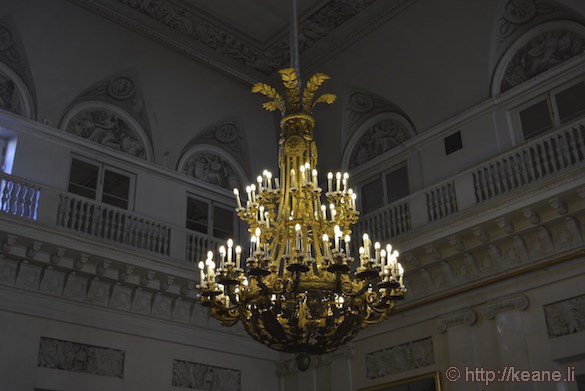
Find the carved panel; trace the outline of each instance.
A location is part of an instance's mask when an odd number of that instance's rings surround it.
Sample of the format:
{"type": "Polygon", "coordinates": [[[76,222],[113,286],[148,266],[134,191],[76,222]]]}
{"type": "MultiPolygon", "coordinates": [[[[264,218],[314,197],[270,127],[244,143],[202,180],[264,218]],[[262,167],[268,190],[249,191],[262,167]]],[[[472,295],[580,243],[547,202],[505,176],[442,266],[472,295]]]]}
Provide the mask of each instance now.
{"type": "Polygon", "coordinates": [[[122,378],[124,377],[124,364],[125,352],[121,350],[113,349],[49,338],[45,337],[41,337],[38,355],[38,366],[48,368],[91,374],[95,375],[122,378]]]}
{"type": "Polygon", "coordinates": [[[108,305],[109,301],[110,289],[110,283],[102,280],[96,279],[90,280],[90,286],[87,297],[87,301],[93,303],[101,305],[108,305]]]}
{"type": "Polygon", "coordinates": [[[428,337],[423,339],[418,340],[395,346],[370,353],[366,355],[366,362],[367,378],[373,379],[415,369],[433,365],[435,361],[434,357],[432,337],[428,337]]]}
{"type": "MultiPolygon", "coordinates": [[[[30,94],[33,95],[33,82],[24,50],[19,38],[16,28],[10,20],[4,19],[0,21],[0,61],[13,71],[25,83],[30,94]]],[[[0,108],[21,115],[25,115],[24,98],[12,79],[5,73],[0,71],[0,108]]]]}
{"type": "Polygon", "coordinates": [[[184,162],[181,172],[195,178],[211,184],[231,190],[234,188],[240,188],[240,182],[236,171],[229,162],[214,152],[201,151],[191,154],[184,162]]]}
{"type": "Polygon", "coordinates": [[[199,390],[220,391],[241,391],[241,371],[179,360],[173,360],[173,371],[172,386],[177,387],[181,387],[199,390]]]}
{"type": "Polygon", "coordinates": [[[544,0],[507,0],[502,9],[502,13],[498,20],[498,33],[496,37],[496,43],[498,47],[521,28],[526,25],[533,24],[534,20],[542,21],[542,18],[552,14],[558,11],[558,7],[544,0]]]}
{"type": "Polygon", "coordinates": [[[24,115],[23,104],[23,98],[22,96],[9,76],[0,71],[0,109],[6,110],[20,115],[24,115]]]}
{"type": "Polygon", "coordinates": [[[132,296],[132,292],[131,288],[122,285],[118,283],[113,286],[110,302],[111,306],[117,309],[130,310],[131,300],[132,296]]]}
{"type": "Polygon", "coordinates": [[[87,278],[76,274],[73,272],[67,276],[67,278],[64,290],[64,296],[72,299],[81,301],[85,300],[87,293],[87,278]]]}
{"type": "Polygon", "coordinates": [[[584,52],[585,50],[585,38],[572,31],[561,29],[544,32],[530,40],[515,53],[505,68],[501,84],[500,92],[504,92],[572,58],[584,52]]]}
{"type": "Polygon", "coordinates": [[[549,337],[557,337],[585,331],[585,295],[554,303],[543,306],[545,314],[549,337]]]}
{"type": "Polygon", "coordinates": [[[152,298],[152,294],[139,288],[137,288],[135,292],[131,308],[132,311],[144,314],[150,314],[152,298]]]}
{"type": "Polygon", "coordinates": [[[346,95],[345,114],[347,123],[346,132],[347,136],[351,136],[357,128],[369,118],[381,113],[395,112],[401,114],[403,114],[399,108],[382,97],[368,91],[359,89],[350,89],[346,95]]]}
{"type": "Polygon", "coordinates": [[[173,320],[188,323],[189,321],[191,310],[191,303],[184,301],[179,298],[175,299],[172,315],[173,320]]]}
{"type": "Polygon", "coordinates": [[[363,133],[353,148],[350,156],[349,165],[350,170],[368,161],[401,144],[410,137],[408,129],[401,121],[393,119],[387,119],[374,125],[363,133]]]}
{"type": "Polygon", "coordinates": [[[18,267],[18,263],[15,261],[4,259],[0,259],[0,284],[10,285],[14,285],[16,279],[18,267]]]}
{"type": "Polygon", "coordinates": [[[146,147],[137,132],[123,119],[117,115],[107,110],[94,110],[90,111],[83,111],[77,114],[70,120],[65,129],[67,132],[102,145],[142,159],[146,159],[146,147]]]}
{"type": "Polygon", "coordinates": [[[160,294],[156,294],[154,300],[152,308],[152,315],[163,318],[171,318],[172,302],[172,297],[164,296],[160,294]]]}
{"type": "Polygon", "coordinates": [[[65,274],[63,271],[57,270],[51,267],[47,267],[43,272],[43,274],[40,286],[40,291],[46,293],[54,295],[61,295],[63,291],[65,278],[65,274]]]}
{"type": "Polygon", "coordinates": [[[25,261],[21,262],[16,282],[16,286],[23,289],[32,290],[37,290],[39,287],[41,275],[41,268],[37,266],[31,264],[25,261]]]}

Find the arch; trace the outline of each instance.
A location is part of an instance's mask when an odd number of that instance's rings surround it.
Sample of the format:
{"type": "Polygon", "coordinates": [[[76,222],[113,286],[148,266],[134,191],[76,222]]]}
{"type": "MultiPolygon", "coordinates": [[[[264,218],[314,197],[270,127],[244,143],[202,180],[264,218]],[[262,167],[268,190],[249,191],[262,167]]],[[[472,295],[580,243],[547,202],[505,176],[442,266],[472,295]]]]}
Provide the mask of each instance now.
{"type": "Polygon", "coordinates": [[[177,165],[177,171],[184,174],[213,185],[230,190],[236,187],[241,188],[243,184],[247,183],[248,179],[245,172],[241,166],[232,156],[221,148],[210,144],[200,144],[189,147],[181,156],[177,165]]]}
{"type": "Polygon", "coordinates": [[[365,121],[354,133],[345,147],[342,159],[342,167],[347,170],[353,169],[379,156],[396,147],[416,135],[414,129],[409,120],[399,113],[391,112],[376,115],[365,121]]]}
{"type": "Polygon", "coordinates": [[[134,117],[117,106],[99,101],[86,101],[71,107],[64,116],[59,127],[66,132],[129,155],[149,161],[153,161],[153,150],[146,132],[134,117]]]}
{"type": "Polygon", "coordinates": [[[492,79],[492,96],[496,96],[541,74],[585,52],[585,26],[569,20],[558,20],[539,25],[524,34],[507,50],[498,63],[492,79]]]}
{"type": "Polygon", "coordinates": [[[7,65],[0,61],[0,109],[6,110],[33,120],[35,111],[34,106],[34,101],[32,96],[23,80],[7,65]]]}

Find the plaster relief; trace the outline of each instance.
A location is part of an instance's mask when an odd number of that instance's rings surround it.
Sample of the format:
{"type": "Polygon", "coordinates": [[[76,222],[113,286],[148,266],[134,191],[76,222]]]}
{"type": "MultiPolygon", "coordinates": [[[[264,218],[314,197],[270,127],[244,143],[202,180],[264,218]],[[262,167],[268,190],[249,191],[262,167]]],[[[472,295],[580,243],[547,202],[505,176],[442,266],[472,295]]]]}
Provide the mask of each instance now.
{"type": "Polygon", "coordinates": [[[38,354],[37,365],[40,367],[85,373],[95,375],[122,378],[124,377],[124,364],[125,352],[121,350],[100,347],[44,337],[41,337],[38,354]]]}
{"type": "Polygon", "coordinates": [[[175,387],[181,387],[198,390],[219,391],[241,391],[241,371],[237,370],[178,360],[173,360],[173,370],[172,385],[175,387]]]}

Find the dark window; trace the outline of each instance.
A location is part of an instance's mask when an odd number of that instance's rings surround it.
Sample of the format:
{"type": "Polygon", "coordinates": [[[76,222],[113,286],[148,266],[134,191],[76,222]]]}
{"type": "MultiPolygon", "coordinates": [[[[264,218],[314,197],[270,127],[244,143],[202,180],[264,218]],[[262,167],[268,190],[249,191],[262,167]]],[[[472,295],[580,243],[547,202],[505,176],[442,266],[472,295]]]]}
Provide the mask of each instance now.
{"type": "Polygon", "coordinates": [[[233,237],[233,233],[234,215],[232,211],[228,209],[218,206],[214,206],[213,231],[213,235],[214,237],[226,240],[233,237]]]}
{"type": "Polygon", "coordinates": [[[111,170],[105,167],[101,164],[93,164],[84,160],[72,159],[71,166],[68,191],[106,204],[125,209],[128,209],[129,205],[131,178],[116,171],[111,170]]]}
{"type": "Polygon", "coordinates": [[[92,199],[96,199],[99,174],[99,166],[80,160],[72,159],[70,173],[68,192],[76,194],[92,199]]]}
{"type": "Polygon", "coordinates": [[[386,187],[388,202],[390,203],[400,199],[409,195],[409,184],[407,167],[405,166],[391,172],[386,175],[386,187]]]}
{"type": "Polygon", "coordinates": [[[130,188],[130,178],[117,172],[110,171],[106,169],[104,175],[102,201],[104,203],[121,208],[126,209],[128,208],[128,203],[130,188]]]}
{"type": "Polygon", "coordinates": [[[191,230],[200,232],[208,235],[208,222],[209,204],[206,202],[191,198],[187,198],[187,210],[186,227],[191,230]]]}
{"type": "Polygon", "coordinates": [[[522,128],[524,136],[527,139],[536,136],[545,132],[552,128],[552,122],[549,109],[548,102],[543,100],[523,110],[519,113],[522,128]]]}
{"type": "Polygon", "coordinates": [[[585,114],[585,83],[579,83],[562,91],[555,95],[555,99],[559,115],[560,122],[563,123],[567,122],[585,114]]]}
{"type": "Polygon", "coordinates": [[[452,134],[444,138],[444,140],[445,154],[448,155],[461,149],[462,149],[462,145],[461,132],[457,132],[452,134]]]}
{"type": "Polygon", "coordinates": [[[364,214],[368,213],[374,210],[383,206],[384,202],[383,190],[381,177],[377,179],[363,186],[361,190],[362,208],[364,214]]]}

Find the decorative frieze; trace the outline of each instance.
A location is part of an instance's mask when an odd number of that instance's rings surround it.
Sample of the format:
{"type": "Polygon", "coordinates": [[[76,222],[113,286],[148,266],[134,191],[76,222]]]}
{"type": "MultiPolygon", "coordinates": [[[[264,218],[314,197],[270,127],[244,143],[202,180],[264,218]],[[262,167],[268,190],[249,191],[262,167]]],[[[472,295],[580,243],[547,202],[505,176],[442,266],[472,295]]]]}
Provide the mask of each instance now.
{"type": "Polygon", "coordinates": [[[54,269],[52,266],[48,266],[43,270],[41,282],[39,290],[44,293],[59,296],[63,294],[66,273],[62,271],[54,269]]]}
{"type": "Polygon", "coordinates": [[[86,300],[91,303],[102,305],[108,305],[109,301],[110,293],[110,289],[111,283],[95,278],[90,281],[90,287],[87,296],[86,300]]]}
{"type": "Polygon", "coordinates": [[[198,390],[219,391],[241,391],[241,371],[237,370],[213,366],[204,364],[178,360],[173,360],[172,387],[181,387],[198,390]]]}
{"type": "Polygon", "coordinates": [[[18,276],[16,282],[16,287],[28,290],[35,290],[35,291],[39,289],[41,274],[41,267],[31,264],[27,261],[22,261],[18,272],[18,276]]]}
{"type": "Polygon", "coordinates": [[[82,276],[75,273],[76,272],[72,272],[67,275],[63,296],[68,298],[76,300],[81,301],[85,300],[87,295],[87,285],[88,281],[87,277],[82,276]]]}
{"type": "Polygon", "coordinates": [[[37,366],[42,367],[84,373],[95,375],[122,378],[124,377],[124,365],[125,351],[114,349],[83,344],[45,337],[41,337],[38,354],[37,366]]]}
{"type": "Polygon", "coordinates": [[[528,298],[524,295],[514,295],[494,300],[488,303],[487,302],[484,312],[484,316],[488,319],[494,319],[497,313],[513,310],[518,311],[523,311],[527,309],[529,304],[528,298]]]}
{"type": "Polygon", "coordinates": [[[436,331],[439,333],[445,333],[447,329],[455,326],[462,325],[471,326],[476,322],[477,318],[477,314],[471,309],[464,309],[459,311],[451,313],[447,315],[440,317],[436,325],[436,331]]]}
{"type": "Polygon", "coordinates": [[[544,308],[549,337],[553,338],[580,332],[585,331],[585,295],[582,295],[551,304],[545,305],[544,308]]]}
{"type": "Polygon", "coordinates": [[[366,355],[366,371],[368,379],[376,379],[382,377],[433,365],[435,362],[432,337],[428,337],[422,339],[398,345],[370,353],[366,355]]]}

